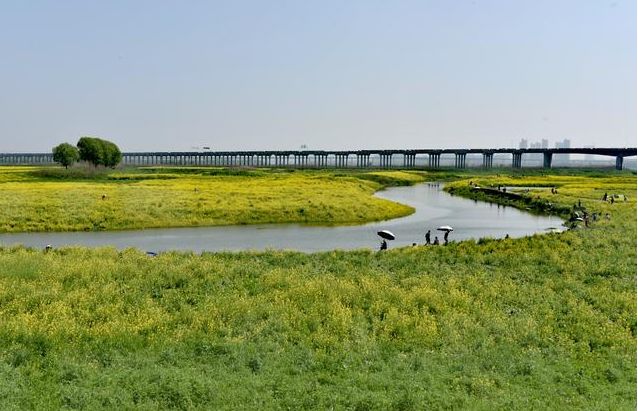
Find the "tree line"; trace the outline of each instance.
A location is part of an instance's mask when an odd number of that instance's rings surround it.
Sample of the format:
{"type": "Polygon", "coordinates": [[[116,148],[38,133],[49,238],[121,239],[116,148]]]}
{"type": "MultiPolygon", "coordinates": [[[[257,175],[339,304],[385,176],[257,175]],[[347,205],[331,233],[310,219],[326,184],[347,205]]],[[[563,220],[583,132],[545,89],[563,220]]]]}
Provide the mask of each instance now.
{"type": "Polygon", "coordinates": [[[81,137],[76,146],[66,143],[60,144],[52,149],[53,155],[53,160],[66,168],[78,161],[85,161],[96,166],[102,165],[106,167],[115,167],[122,161],[122,153],[117,145],[109,141],[93,137],[81,137]]]}

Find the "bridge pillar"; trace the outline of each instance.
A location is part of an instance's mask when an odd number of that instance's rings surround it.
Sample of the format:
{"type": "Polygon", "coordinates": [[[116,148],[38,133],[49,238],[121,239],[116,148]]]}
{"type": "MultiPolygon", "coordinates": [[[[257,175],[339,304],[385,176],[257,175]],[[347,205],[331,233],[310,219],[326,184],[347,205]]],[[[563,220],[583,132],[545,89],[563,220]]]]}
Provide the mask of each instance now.
{"type": "Polygon", "coordinates": [[[493,153],[483,153],[483,168],[492,168],[493,164],[493,153]]]}
{"type": "Polygon", "coordinates": [[[357,154],[357,167],[360,168],[364,168],[368,167],[370,159],[370,155],[368,154],[357,154]]]}
{"type": "Polygon", "coordinates": [[[348,163],[348,159],[349,155],[347,154],[340,154],[339,157],[339,167],[342,168],[347,168],[348,163]]]}
{"type": "Polygon", "coordinates": [[[513,155],[512,159],[512,167],[515,168],[521,168],[522,166],[522,153],[520,152],[515,152],[511,154],[513,155]]]}
{"type": "Polygon", "coordinates": [[[622,170],[623,168],[623,163],[624,157],[622,156],[616,156],[616,167],[615,165],[616,170],[622,170]]]}
{"type": "Polygon", "coordinates": [[[466,153],[455,153],[455,168],[461,168],[461,169],[465,168],[465,165],[466,153]]]}
{"type": "Polygon", "coordinates": [[[391,154],[387,154],[381,153],[380,156],[380,167],[383,168],[391,168],[392,166],[392,156],[391,154]]]}
{"type": "Polygon", "coordinates": [[[403,164],[404,168],[414,168],[415,166],[415,159],[416,155],[412,153],[404,153],[403,156],[403,164]]]}
{"type": "Polygon", "coordinates": [[[428,167],[431,168],[439,168],[440,166],[440,153],[429,153],[428,162],[428,167]]]}
{"type": "Polygon", "coordinates": [[[546,168],[551,168],[552,166],[552,153],[550,152],[547,152],[543,153],[543,167],[546,168]]]}

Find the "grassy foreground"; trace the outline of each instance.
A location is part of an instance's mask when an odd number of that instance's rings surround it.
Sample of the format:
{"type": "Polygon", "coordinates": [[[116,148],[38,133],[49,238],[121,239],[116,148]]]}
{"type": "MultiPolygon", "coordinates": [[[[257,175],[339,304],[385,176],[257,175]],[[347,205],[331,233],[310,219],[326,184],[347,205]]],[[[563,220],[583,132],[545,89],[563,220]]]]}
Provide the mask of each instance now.
{"type": "Polygon", "coordinates": [[[636,179],[634,175],[566,176],[466,176],[450,185],[463,196],[470,179],[483,185],[516,183],[525,186],[551,181],[560,193],[538,192],[559,207],[571,207],[579,198],[586,207],[612,215],[595,223],[591,228],[519,239],[469,241],[437,247],[415,247],[379,253],[364,251],[306,254],[287,252],[205,254],[163,253],[153,259],[136,250],[69,248],[48,252],[18,248],[0,248],[0,404],[1,409],[129,409],[400,409],[558,409],[634,410],[636,406],[636,206],[636,179]],[[631,200],[611,205],[598,200],[606,192],[622,192],[631,200]]]}
{"type": "Polygon", "coordinates": [[[353,224],[399,217],[414,212],[411,207],[374,197],[373,193],[387,185],[408,184],[423,180],[418,172],[395,172],[341,173],[326,171],[307,172],[291,170],[284,171],[236,170],[208,168],[163,168],[135,169],[93,173],[89,170],[79,169],[64,170],[51,167],[0,167],[0,232],[49,231],[82,231],[136,229],[142,228],[274,223],[353,224]]]}

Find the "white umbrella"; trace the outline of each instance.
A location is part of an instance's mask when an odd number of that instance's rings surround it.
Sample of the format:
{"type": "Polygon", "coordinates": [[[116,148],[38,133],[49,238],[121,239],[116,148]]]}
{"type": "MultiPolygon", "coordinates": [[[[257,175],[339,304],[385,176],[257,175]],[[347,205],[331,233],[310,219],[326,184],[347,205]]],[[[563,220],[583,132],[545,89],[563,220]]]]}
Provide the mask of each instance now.
{"type": "Polygon", "coordinates": [[[445,231],[449,232],[454,230],[453,229],[451,226],[447,225],[439,227],[438,226],[437,230],[441,231],[445,231]]]}
{"type": "Polygon", "coordinates": [[[382,230],[377,232],[377,235],[385,239],[389,240],[393,240],[396,238],[394,234],[387,230],[382,230]]]}

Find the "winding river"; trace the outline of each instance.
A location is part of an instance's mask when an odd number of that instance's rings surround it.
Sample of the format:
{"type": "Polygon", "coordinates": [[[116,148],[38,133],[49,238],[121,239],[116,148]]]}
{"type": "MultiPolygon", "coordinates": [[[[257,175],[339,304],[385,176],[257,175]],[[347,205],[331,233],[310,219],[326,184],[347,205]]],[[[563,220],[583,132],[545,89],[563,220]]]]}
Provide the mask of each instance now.
{"type": "Polygon", "coordinates": [[[401,218],[355,226],[313,226],[294,224],[228,226],[216,227],[173,228],[102,232],[24,233],[0,234],[0,245],[21,244],[32,247],[80,245],[92,247],[103,246],[113,246],[120,249],[130,247],[156,252],[168,250],[221,251],[284,249],[311,252],[339,249],[378,248],[379,242],[376,232],[382,229],[393,231],[397,238],[390,243],[390,248],[424,243],[424,235],[427,230],[432,230],[432,241],[436,235],[442,241],[443,233],[435,229],[441,225],[450,225],[455,229],[449,236],[450,241],[486,237],[501,238],[506,236],[517,237],[563,229],[562,220],[555,216],[539,216],[508,207],[456,197],[444,192],[441,185],[429,183],[405,187],[394,187],[378,192],[376,196],[412,206],[417,210],[414,214],[401,218]]]}

